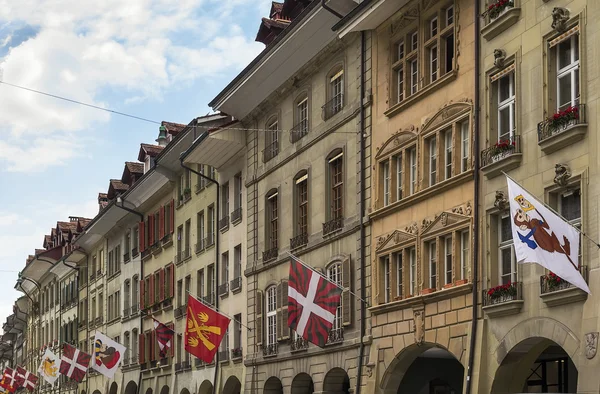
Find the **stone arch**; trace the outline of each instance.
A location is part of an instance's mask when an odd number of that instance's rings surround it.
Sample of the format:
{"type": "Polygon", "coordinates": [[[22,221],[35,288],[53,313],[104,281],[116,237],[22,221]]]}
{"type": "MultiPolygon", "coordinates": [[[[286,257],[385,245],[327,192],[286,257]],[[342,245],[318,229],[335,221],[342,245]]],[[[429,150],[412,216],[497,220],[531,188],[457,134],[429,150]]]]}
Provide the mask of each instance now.
{"type": "Polygon", "coordinates": [[[101,394],[100,390],[94,390],[92,394],[101,394]]]}
{"type": "MultiPolygon", "coordinates": [[[[461,348],[461,354],[456,354],[452,351],[436,343],[423,342],[421,345],[413,344],[403,349],[391,362],[383,374],[381,381],[380,386],[384,393],[397,393],[400,386],[409,369],[419,357],[424,356],[429,352],[435,352],[444,353],[445,356],[454,359],[463,369],[463,375],[465,367],[461,348]]],[[[462,377],[461,382],[462,385],[462,377]]]]}
{"type": "Polygon", "coordinates": [[[263,392],[265,393],[263,394],[283,394],[283,387],[281,382],[279,378],[275,377],[270,377],[265,383],[263,392]]]}
{"type": "Polygon", "coordinates": [[[471,113],[473,106],[472,102],[465,100],[447,104],[424,122],[419,133],[422,135],[427,133],[430,131],[450,122],[455,120],[463,115],[471,113]]]}
{"type": "Polygon", "coordinates": [[[86,390],[81,390],[81,393],[79,394],[86,394],[86,390]]]}
{"type": "Polygon", "coordinates": [[[404,146],[416,140],[417,135],[417,131],[415,127],[411,125],[406,129],[395,133],[378,148],[375,157],[376,160],[380,159],[394,152],[404,146]]]}
{"type": "Polygon", "coordinates": [[[237,377],[235,376],[230,376],[226,381],[223,390],[223,394],[240,394],[241,390],[241,383],[237,377]]]}
{"type": "Polygon", "coordinates": [[[312,380],[311,376],[306,373],[298,373],[294,378],[292,382],[291,389],[291,394],[312,394],[314,391],[314,384],[312,380]]]}
{"type": "Polygon", "coordinates": [[[152,388],[148,388],[145,393],[146,394],[152,394],[153,392],[152,388]]]}
{"type": "Polygon", "coordinates": [[[190,394],[189,390],[187,388],[183,388],[180,393],[181,394],[190,394]]]}
{"type": "Polygon", "coordinates": [[[137,394],[137,386],[136,382],[133,381],[129,381],[126,386],[124,394],[137,394]]]}
{"type": "Polygon", "coordinates": [[[160,393],[161,394],[169,394],[169,386],[167,385],[165,385],[161,388],[160,393]]]}
{"type": "Polygon", "coordinates": [[[117,394],[118,392],[118,384],[115,382],[114,382],[110,385],[109,394],[117,394]]]}
{"type": "Polygon", "coordinates": [[[200,386],[198,390],[198,394],[212,394],[213,390],[213,384],[208,380],[204,380],[200,386]]]}
{"type": "Polygon", "coordinates": [[[346,394],[350,392],[350,382],[349,377],[347,373],[344,369],[336,367],[327,372],[324,379],[323,387],[323,391],[327,393],[346,394]]]}

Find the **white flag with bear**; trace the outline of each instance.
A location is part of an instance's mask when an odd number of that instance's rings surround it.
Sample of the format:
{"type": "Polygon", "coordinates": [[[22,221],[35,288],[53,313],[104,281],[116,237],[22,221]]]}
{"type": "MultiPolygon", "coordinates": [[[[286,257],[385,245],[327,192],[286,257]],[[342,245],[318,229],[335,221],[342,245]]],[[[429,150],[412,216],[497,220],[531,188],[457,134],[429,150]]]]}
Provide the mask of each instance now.
{"type": "Polygon", "coordinates": [[[513,239],[517,261],[521,263],[538,263],[564,280],[590,294],[589,288],[579,270],[579,241],[580,235],[579,231],[536,199],[524,189],[507,176],[508,190],[513,239]]]}
{"type": "Polygon", "coordinates": [[[94,351],[91,363],[92,368],[110,379],[112,379],[124,356],[126,349],[124,346],[111,339],[99,331],[96,331],[94,345],[94,351]]]}

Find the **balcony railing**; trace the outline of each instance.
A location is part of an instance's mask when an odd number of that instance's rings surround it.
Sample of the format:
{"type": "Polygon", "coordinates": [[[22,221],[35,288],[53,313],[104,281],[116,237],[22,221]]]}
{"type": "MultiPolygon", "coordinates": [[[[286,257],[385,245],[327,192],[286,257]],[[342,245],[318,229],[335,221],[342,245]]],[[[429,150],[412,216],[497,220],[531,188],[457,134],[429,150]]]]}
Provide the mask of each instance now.
{"type": "Polygon", "coordinates": [[[291,351],[296,351],[308,349],[309,345],[309,342],[305,339],[301,337],[299,337],[291,341],[290,347],[291,351]]]}
{"type": "Polygon", "coordinates": [[[522,153],[521,148],[521,143],[519,135],[514,135],[507,138],[503,138],[493,145],[485,149],[481,153],[481,162],[482,168],[490,164],[500,161],[505,158],[514,154],[518,153],[522,153]]]}
{"type": "Polygon", "coordinates": [[[207,237],[204,240],[204,244],[205,248],[206,248],[210,247],[214,245],[214,234],[209,233],[207,237]]]}
{"type": "Polygon", "coordinates": [[[133,315],[138,313],[139,311],[139,305],[137,304],[130,306],[131,310],[130,315],[133,315]]]}
{"type": "Polygon", "coordinates": [[[212,305],[214,305],[215,301],[215,297],[214,293],[211,293],[202,298],[205,304],[212,305]]]}
{"type": "Polygon", "coordinates": [[[123,310],[123,316],[122,316],[124,319],[129,317],[130,311],[130,307],[125,307],[123,310]]]}
{"type": "Polygon", "coordinates": [[[179,250],[176,254],[174,259],[174,263],[177,264],[181,263],[183,260],[183,251],[179,250]]]}
{"type": "Polygon", "coordinates": [[[273,356],[277,355],[278,348],[278,344],[277,343],[273,343],[275,344],[263,345],[263,356],[273,356]]]}
{"type": "MultiPolygon", "coordinates": [[[[552,274],[540,276],[540,294],[545,294],[557,291],[575,287],[577,287],[557,276],[552,274]]],[[[588,266],[580,266],[579,270],[582,276],[587,283],[588,280],[588,266]]]]}
{"type": "Polygon", "coordinates": [[[229,361],[229,351],[227,350],[221,350],[223,351],[219,351],[219,353],[218,357],[220,362],[229,361]]]}
{"type": "Polygon", "coordinates": [[[102,269],[98,269],[96,273],[98,277],[102,275],[102,269]]]}
{"type": "Polygon", "coordinates": [[[123,261],[126,263],[130,261],[130,254],[128,253],[124,253],[123,257],[123,261]]]}
{"type": "Polygon", "coordinates": [[[138,257],[136,256],[139,254],[138,249],[136,246],[134,249],[133,247],[131,254],[132,254],[132,258],[138,257]]]}
{"type": "Polygon", "coordinates": [[[538,124],[538,142],[541,142],[553,136],[561,133],[577,125],[586,123],[586,109],[584,104],[579,104],[561,111],[538,124]]]}
{"type": "Polygon", "coordinates": [[[488,289],[484,290],[483,295],[483,307],[494,305],[496,305],[512,301],[523,300],[522,290],[522,286],[521,282],[514,282],[503,285],[501,285],[488,289]]]}
{"type": "Polygon", "coordinates": [[[148,248],[146,249],[145,250],[141,252],[141,259],[143,260],[150,255],[150,249],[148,248]]]}
{"type": "Polygon", "coordinates": [[[222,297],[228,295],[229,291],[229,283],[227,282],[224,283],[218,286],[218,295],[222,297]]]}
{"type": "Polygon", "coordinates": [[[232,292],[236,291],[240,289],[241,289],[242,284],[242,280],[241,276],[239,276],[230,281],[230,288],[232,292]]]}
{"type": "Polygon", "coordinates": [[[219,220],[219,227],[220,231],[223,231],[228,229],[229,227],[229,215],[225,216],[219,220]]]}
{"type": "Polygon", "coordinates": [[[133,364],[137,364],[139,360],[138,357],[139,356],[133,356],[131,357],[130,358],[130,362],[133,366],[133,364]]]}
{"type": "Polygon", "coordinates": [[[207,363],[204,363],[204,361],[198,358],[196,358],[195,361],[195,366],[198,368],[203,366],[207,363]]]}
{"type": "Polygon", "coordinates": [[[232,360],[241,359],[243,356],[243,351],[242,347],[237,348],[231,349],[231,358],[232,360]]]}
{"type": "Polygon", "coordinates": [[[188,359],[188,361],[185,361],[181,363],[182,365],[182,370],[186,370],[191,369],[191,363],[188,359]]]}
{"type": "MultiPolygon", "coordinates": [[[[486,25],[497,19],[510,9],[514,8],[514,0],[506,2],[502,7],[494,7],[487,10],[482,15],[485,21],[485,25],[486,25]]],[[[497,1],[491,1],[490,6],[497,3],[497,1]]]]}
{"type": "Polygon", "coordinates": [[[167,244],[173,240],[172,234],[168,233],[169,234],[165,234],[161,240],[163,246],[167,244]]]}
{"type": "Polygon", "coordinates": [[[175,307],[174,315],[176,319],[179,318],[180,318],[184,315],[185,307],[183,305],[176,308],[175,307]]]}
{"type": "Polygon", "coordinates": [[[182,363],[176,363],[175,366],[175,372],[178,372],[182,370],[182,363]]]}
{"type": "Polygon", "coordinates": [[[204,241],[203,239],[199,241],[201,242],[195,244],[194,250],[196,254],[198,254],[204,250],[204,241]]]}
{"type": "Polygon", "coordinates": [[[185,248],[182,252],[182,256],[183,260],[185,260],[191,257],[191,248],[185,248]]]}
{"type": "Polygon", "coordinates": [[[279,154],[279,146],[278,141],[276,141],[267,146],[263,151],[263,162],[265,163],[269,161],[279,154]]]}
{"type": "Polygon", "coordinates": [[[86,327],[87,324],[87,320],[83,319],[81,319],[78,323],[78,329],[82,329],[86,327]]]}
{"type": "Polygon", "coordinates": [[[240,207],[235,209],[234,209],[231,214],[231,222],[235,224],[236,223],[242,220],[242,208],[240,207]]]}
{"type": "Polygon", "coordinates": [[[96,317],[95,321],[95,325],[97,326],[103,323],[103,316],[99,316],[97,317],[96,317]]]}
{"type": "Polygon", "coordinates": [[[323,119],[326,120],[330,118],[342,110],[343,106],[343,94],[338,94],[322,106],[323,115],[323,119]]]}
{"type": "Polygon", "coordinates": [[[278,255],[278,249],[279,248],[275,247],[268,250],[264,251],[263,250],[263,254],[262,259],[263,259],[263,263],[266,263],[276,259],[278,255]]]}
{"type": "Polygon", "coordinates": [[[290,247],[291,249],[295,249],[305,245],[308,244],[308,234],[304,233],[296,236],[295,237],[290,239],[290,247]]]}
{"type": "Polygon", "coordinates": [[[344,332],[343,328],[340,328],[336,329],[332,329],[329,333],[328,338],[326,344],[331,344],[343,342],[344,338],[344,332]]]}
{"type": "Polygon", "coordinates": [[[343,217],[339,217],[339,218],[332,219],[327,222],[323,223],[323,235],[327,235],[334,232],[343,229],[344,219],[343,217]]]}
{"type": "Polygon", "coordinates": [[[308,129],[308,121],[307,119],[303,119],[290,130],[290,142],[293,143],[297,142],[299,140],[308,134],[309,130],[308,129]]]}

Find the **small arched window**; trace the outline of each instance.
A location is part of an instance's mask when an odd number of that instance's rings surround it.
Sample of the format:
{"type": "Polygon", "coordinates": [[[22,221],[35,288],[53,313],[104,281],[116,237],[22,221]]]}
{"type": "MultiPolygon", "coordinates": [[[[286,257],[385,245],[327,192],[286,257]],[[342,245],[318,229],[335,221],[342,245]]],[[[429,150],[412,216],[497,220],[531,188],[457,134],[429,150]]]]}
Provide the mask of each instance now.
{"type": "Polygon", "coordinates": [[[272,116],[266,123],[265,144],[265,148],[263,152],[263,162],[266,162],[278,155],[279,149],[279,129],[278,120],[276,116],[272,116]]]}
{"type": "Polygon", "coordinates": [[[344,69],[342,63],[334,67],[327,76],[327,102],[324,106],[324,118],[325,120],[340,112],[344,104],[344,69]]]}

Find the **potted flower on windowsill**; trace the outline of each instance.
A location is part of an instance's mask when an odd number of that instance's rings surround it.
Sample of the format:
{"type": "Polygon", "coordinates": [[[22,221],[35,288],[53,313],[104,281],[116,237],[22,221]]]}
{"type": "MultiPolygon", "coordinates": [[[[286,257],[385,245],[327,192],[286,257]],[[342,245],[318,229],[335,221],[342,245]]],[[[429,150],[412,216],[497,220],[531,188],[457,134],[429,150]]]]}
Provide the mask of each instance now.
{"type": "Polygon", "coordinates": [[[549,272],[544,278],[547,284],[550,291],[554,291],[557,287],[563,283],[564,283],[564,280],[554,273],[553,272],[549,272]]]}
{"type": "Polygon", "coordinates": [[[517,294],[517,290],[513,283],[509,282],[509,283],[491,288],[487,291],[488,296],[489,296],[492,303],[497,303],[505,301],[512,301],[517,294]]]}
{"type": "Polygon", "coordinates": [[[490,4],[486,12],[490,19],[493,20],[497,18],[508,8],[514,8],[514,0],[499,0],[490,4]]]}
{"type": "Polygon", "coordinates": [[[493,163],[502,159],[507,156],[511,155],[514,151],[516,147],[515,141],[511,141],[507,139],[508,140],[500,140],[492,146],[491,153],[493,163]]]}
{"type": "Polygon", "coordinates": [[[548,121],[549,128],[552,130],[556,130],[561,128],[565,128],[571,124],[579,118],[579,111],[578,107],[570,106],[563,111],[559,111],[549,118],[548,121]]]}

